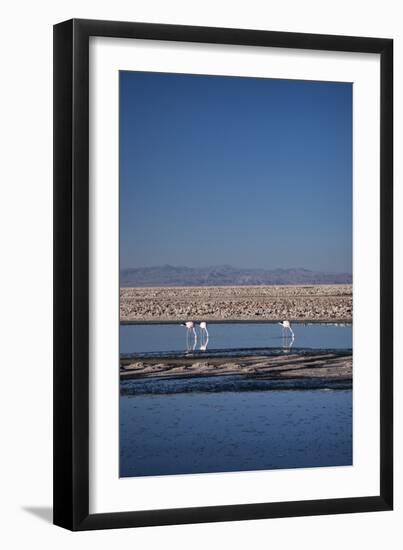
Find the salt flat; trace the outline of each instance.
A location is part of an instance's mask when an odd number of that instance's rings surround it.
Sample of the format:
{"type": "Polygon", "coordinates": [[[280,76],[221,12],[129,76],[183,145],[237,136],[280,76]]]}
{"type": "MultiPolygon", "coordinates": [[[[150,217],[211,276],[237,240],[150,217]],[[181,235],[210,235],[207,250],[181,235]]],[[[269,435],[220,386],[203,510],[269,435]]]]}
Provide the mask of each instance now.
{"type": "Polygon", "coordinates": [[[334,285],[246,286],[175,287],[127,288],[120,288],[120,322],[166,322],[171,321],[180,322],[188,320],[223,321],[276,321],[286,319],[293,321],[315,321],[352,322],[352,285],[348,284],[334,285]]]}

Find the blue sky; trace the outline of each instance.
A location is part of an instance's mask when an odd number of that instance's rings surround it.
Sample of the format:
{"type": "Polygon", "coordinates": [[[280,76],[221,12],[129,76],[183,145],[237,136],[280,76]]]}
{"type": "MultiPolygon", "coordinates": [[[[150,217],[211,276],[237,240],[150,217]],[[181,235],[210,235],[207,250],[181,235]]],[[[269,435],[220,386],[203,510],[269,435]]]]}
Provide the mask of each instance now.
{"type": "Polygon", "coordinates": [[[168,264],[195,267],[229,264],[236,267],[275,268],[302,267],[313,270],[347,272],[352,271],[352,84],[340,83],[150,73],[122,71],[120,75],[120,240],[121,268],[151,266],[168,264]]]}

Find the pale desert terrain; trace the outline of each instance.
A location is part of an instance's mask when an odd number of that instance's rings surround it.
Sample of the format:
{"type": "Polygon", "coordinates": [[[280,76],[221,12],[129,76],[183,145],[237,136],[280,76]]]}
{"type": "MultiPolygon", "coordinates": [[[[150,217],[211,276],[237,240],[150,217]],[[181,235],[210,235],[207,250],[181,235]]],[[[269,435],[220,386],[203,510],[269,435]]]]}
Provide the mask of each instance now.
{"type": "Polygon", "coordinates": [[[144,321],[165,322],[181,322],[189,320],[222,321],[279,321],[283,320],[308,322],[313,321],[352,322],[352,284],[341,285],[301,285],[279,286],[242,286],[180,287],[120,288],[120,322],[140,322],[144,321]]]}

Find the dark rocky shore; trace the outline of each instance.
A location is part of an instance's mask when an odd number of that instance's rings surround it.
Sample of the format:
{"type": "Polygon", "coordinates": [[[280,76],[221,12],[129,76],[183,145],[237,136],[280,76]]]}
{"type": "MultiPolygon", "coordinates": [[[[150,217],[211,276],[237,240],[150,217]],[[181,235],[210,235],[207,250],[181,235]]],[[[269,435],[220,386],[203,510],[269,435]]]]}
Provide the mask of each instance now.
{"type": "Polygon", "coordinates": [[[120,362],[120,380],[139,379],[163,379],[226,376],[239,376],[250,379],[268,382],[286,382],[285,388],[300,387],[351,387],[352,381],[352,354],[347,352],[306,352],[302,354],[288,354],[272,356],[212,357],[208,358],[192,357],[162,357],[137,360],[129,358],[122,358],[120,362]]]}

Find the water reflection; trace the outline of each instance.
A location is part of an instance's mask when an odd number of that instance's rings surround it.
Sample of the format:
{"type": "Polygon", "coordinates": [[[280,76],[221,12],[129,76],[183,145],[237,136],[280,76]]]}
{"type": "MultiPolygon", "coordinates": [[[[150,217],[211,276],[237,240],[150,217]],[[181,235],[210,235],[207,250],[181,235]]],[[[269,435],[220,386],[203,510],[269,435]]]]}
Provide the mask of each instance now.
{"type": "Polygon", "coordinates": [[[186,341],[186,351],[189,353],[195,350],[196,349],[197,341],[197,336],[192,337],[194,338],[188,336],[187,334],[186,341]]]}
{"type": "Polygon", "coordinates": [[[285,352],[289,352],[291,349],[294,343],[295,338],[294,333],[290,334],[283,333],[282,338],[282,343],[283,351],[285,352]]]}
{"type": "Polygon", "coordinates": [[[205,322],[201,322],[199,326],[200,332],[200,351],[206,351],[208,346],[209,338],[209,334],[207,328],[207,323],[205,322]]]}
{"type": "Polygon", "coordinates": [[[194,351],[196,347],[197,341],[197,335],[194,322],[193,321],[189,321],[185,323],[180,324],[186,328],[186,350],[187,352],[194,351]]]}
{"type": "MultiPolygon", "coordinates": [[[[197,332],[193,323],[188,323],[185,325],[187,329],[186,352],[189,353],[195,351],[198,341],[200,342],[199,351],[207,351],[209,340],[209,335],[206,322],[200,322],[197,332]]],[[[290,351],[295,341],[295,335],[288,321],[277,324],[281,325],[282,337],[282,347],[284,352],[290,351]]]]}
{"type": "Polygon", "coordinates": [[[200,334],[199,322],[195,327],[197,336],[196,346],[194,333],[179,324],[150,324],[120,325],[120,350],[121,354],[164,353],[179,353],[197,351],[216,350],[221,351],[239,349],[262,349],[291,348],[330,349],[352,349],[352,325],[311,323],[311,324],[293,323],[292,328],[295,335],[294,342],[289,331],[285,331],[288,335],[283,339],[281,328],[277,323],[249,323],[208,323],[208,343],[206,333],[200,334]]]}
{"type": "Polygon", "coordinates": [[[197,335],[195,331],[194,333],[187,331],[186,340],[186,352],[191,353],[189,352],[193,352],[196,348],[197,342],[197,335]]]}

